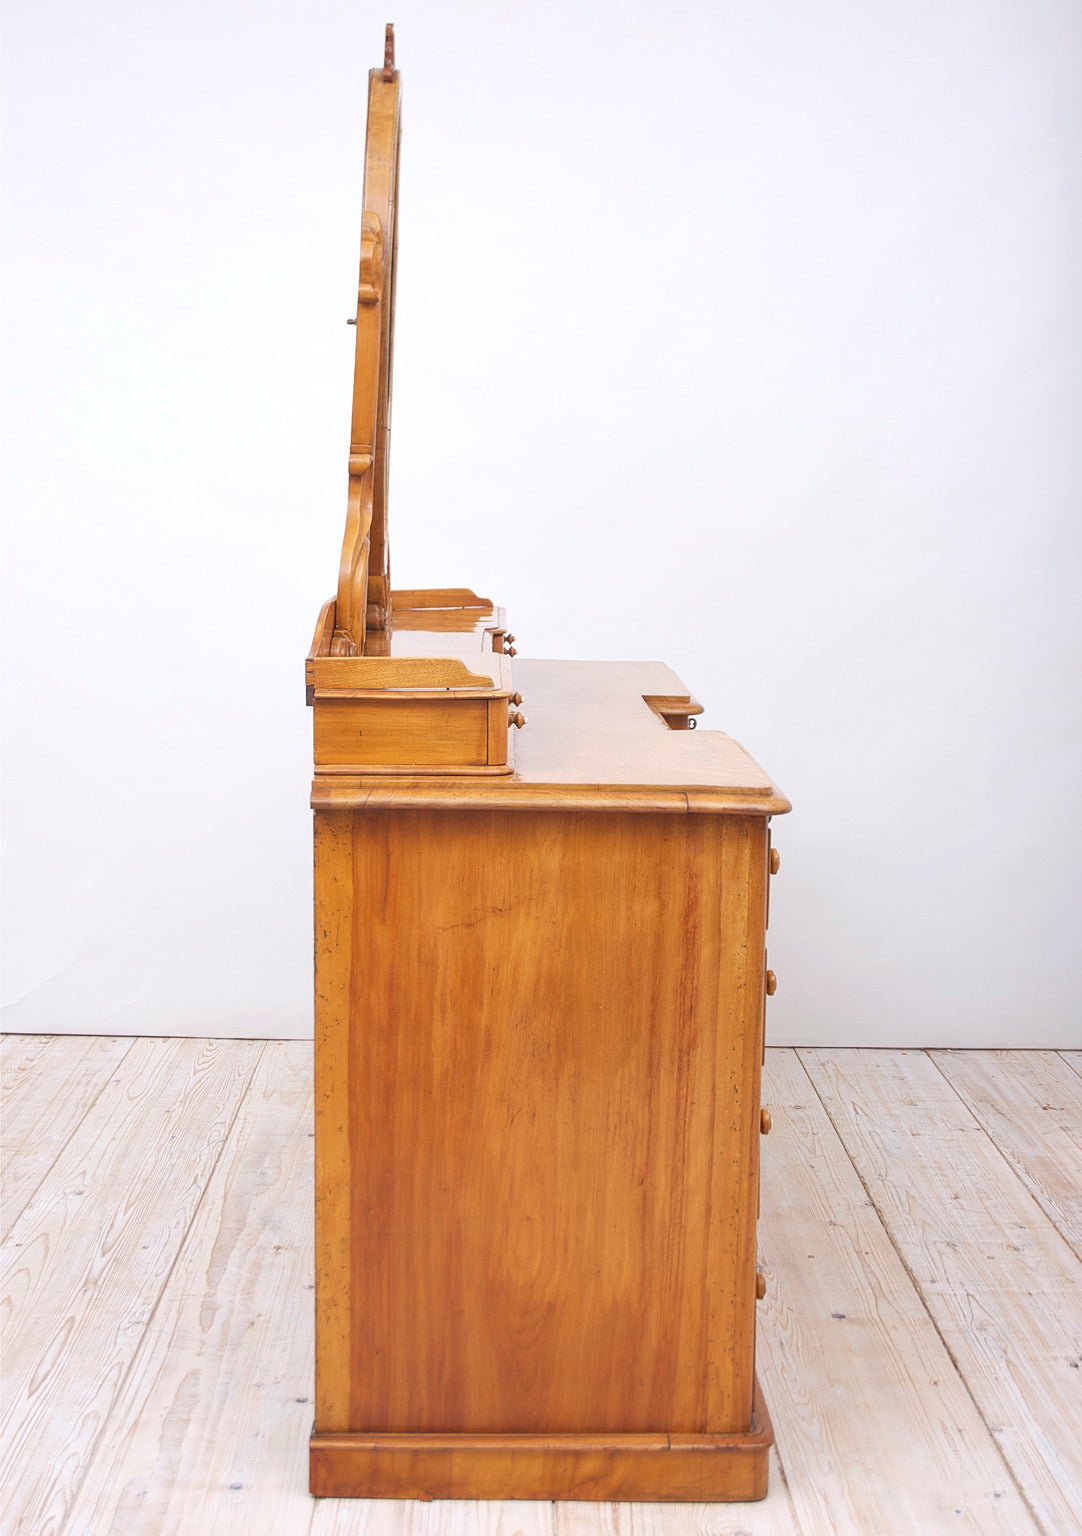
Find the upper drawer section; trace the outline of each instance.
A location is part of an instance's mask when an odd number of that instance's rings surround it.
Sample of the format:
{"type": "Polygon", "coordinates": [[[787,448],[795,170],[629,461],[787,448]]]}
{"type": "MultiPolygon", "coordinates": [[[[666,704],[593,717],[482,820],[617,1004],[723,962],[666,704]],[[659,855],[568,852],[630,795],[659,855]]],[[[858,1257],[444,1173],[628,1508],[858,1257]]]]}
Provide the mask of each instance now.
{"type": "Polygon", "coordinates": [[[505,774],[511,771],[508,729],[514,691],[501,611],[465,589],[394,593],[388,629],[369,636],[364,656],[331,656],[330,645],[335,626],[335,601],[324,604],[306,665],[307,696],[314,709],[314,755],[317,774],[505,774]]]}

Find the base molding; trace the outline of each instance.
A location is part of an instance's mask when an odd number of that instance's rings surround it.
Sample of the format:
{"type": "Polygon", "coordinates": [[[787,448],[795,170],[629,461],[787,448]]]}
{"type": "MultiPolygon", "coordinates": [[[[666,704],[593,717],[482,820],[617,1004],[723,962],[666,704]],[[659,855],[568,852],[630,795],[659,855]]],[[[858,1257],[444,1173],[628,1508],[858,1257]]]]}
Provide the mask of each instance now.
{"type": "Polygon", "coordinates": [[[762,1499],[767,1491],[769,1449],[774,1439],[772,1425],[756,1378],[751,1425],[747,1432],[712,1435],[665,1434],[451,1434],[332,1432],[313,1433],[310,1443],[310,1489],[315,1497],[362,1498],[744,1502],[762,1499]]]}

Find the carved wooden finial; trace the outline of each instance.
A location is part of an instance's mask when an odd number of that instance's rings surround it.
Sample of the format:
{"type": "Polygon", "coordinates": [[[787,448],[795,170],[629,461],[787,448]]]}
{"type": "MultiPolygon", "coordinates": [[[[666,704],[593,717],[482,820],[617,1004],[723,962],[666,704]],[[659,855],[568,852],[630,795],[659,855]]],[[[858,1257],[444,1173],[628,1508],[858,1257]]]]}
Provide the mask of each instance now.
{"type": "Polygon", "coordinates": [[[394,23],[387,23],[385,30],[385,49],[383,73],[383,81],[388,82],[392,81],[395,71],[395,56],[394,23]]]}

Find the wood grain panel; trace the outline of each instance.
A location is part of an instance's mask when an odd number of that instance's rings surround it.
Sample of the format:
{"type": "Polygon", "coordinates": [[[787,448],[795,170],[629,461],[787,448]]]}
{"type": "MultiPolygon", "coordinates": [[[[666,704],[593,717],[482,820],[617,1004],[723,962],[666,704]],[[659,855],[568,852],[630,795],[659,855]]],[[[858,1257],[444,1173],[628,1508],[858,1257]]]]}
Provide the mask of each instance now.
{"type": "Polygon", "coordinates": [[[772,1426],[757,1398],[749,1432],[728,1436],[633,1434],[605,1436],[565,1435],[316,1435],[312,1442],[312,1489],[319,1497],[345,1494],[358,1497],[447,1499],[493,1497],[534,1501],[546,1494],[556,1500],[656,1499],[682,1501],[712,1498],[739,1501],[760,1500],[765,1494],[772,1426]]]}
{"type": "Polygon", "coordinates": [[[315,1133],[315,1429],[319,1431],[349,1428],[351,1277],[351,1204],[352,1170],[348,1065],[350,988],[353,969],[361,963],[363,933],[354,915],[353,814],[344,812],[315,817],[315,876],[314,887],[315,957],[314,1119],[315,1133]]]}
{"type": "Polygon", "coordinates": [[[488,699],[447,694],[424,698],[350,699],[329,695],[317,699],[314,711],[314,753],[317,772],[362,762],[367,765],[484,765],[488,759],[488,699]]]}
{"type": "MultiPolygon", "coordinates": [[[[763,819],[382,811],[355,816],[350,865],[350,942],[328,943],[316,985],[321,1037],[336,1064],[327,1100],[317,1085],[317,1159],[352,1168],[349,1421],[325,1427],[379,1432],[725,1432],[749,1427],[766,830],[763,819]],[[354,1021],[347,1049],[350,1116],[348,1138],[340,1127],[346,1016],[354,1021]]],[[[341,820],[316,888],[345,881],[341,820]]],[[[320,1363],[336,1387],[334,1414],[341,1413],[341,1359],[320,1363]]],[[[327,1235],[328,1264],[340,1254],[340,1227],[327,1235]]]]}

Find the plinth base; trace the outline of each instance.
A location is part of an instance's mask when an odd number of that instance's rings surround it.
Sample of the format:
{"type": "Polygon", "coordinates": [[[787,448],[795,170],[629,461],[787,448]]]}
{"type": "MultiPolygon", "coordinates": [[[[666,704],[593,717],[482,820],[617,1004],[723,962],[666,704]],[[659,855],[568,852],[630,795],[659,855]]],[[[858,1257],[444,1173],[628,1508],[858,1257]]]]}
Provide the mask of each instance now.
{"type": "Polygon", "coordinates": [[[310,1488],[315,1497],[450,1499],[744,1502],[762,1499],[767,1491],[769,1450],[774,1438],[771,1422],[756,1379],[751,1427],[747,1432],[717,1435],[665,1434],[416,1434],[314,1433],[310,1443],[310,1488]]]}

